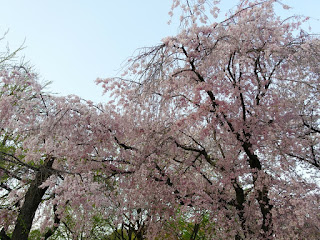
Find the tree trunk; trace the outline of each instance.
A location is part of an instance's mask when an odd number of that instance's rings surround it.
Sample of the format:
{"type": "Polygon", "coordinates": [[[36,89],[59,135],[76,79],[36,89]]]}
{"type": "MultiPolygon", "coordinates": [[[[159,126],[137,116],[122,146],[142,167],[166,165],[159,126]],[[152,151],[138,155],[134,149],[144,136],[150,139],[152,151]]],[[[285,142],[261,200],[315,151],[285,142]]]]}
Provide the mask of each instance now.
{"type": "MultiPolygon", "coordinates": [[[[269,186],[268,186],[262,182],[262,186],[257,189],[256,190],[258,194],[256,198],[259,204],[261,213],[262,213],[263,221],[261,227],[260,239],[267,239],[265,240],[273,239],[273,235],[272,210],[273,206],[270,202],[269,195],[268,197],[269,191],[269,186]]],[[[251,151],[252,147],[251,143],[245,142],[242,145],[249,159],[249,164],[251,169],[257,171],[253,173],[253,183],[256,189],[256,182],[258,178],[260,173],[267,174],[262,170],[262,166],[259,159],[257,155],[251,151]]]]}
{"type": "Polygon", "coordinates": [[[24,202],[20,210],[15,226],[11,240],[27,240],[32,226],[32,224],[36,211],[37,210],[47,189],[48,188],[38,188],[44,182],[51,176],[52,172],[49,170],[52,166],[54,158],[47,158],[44,166],[40,168],[30,186],[25,196],[24,202]]]}

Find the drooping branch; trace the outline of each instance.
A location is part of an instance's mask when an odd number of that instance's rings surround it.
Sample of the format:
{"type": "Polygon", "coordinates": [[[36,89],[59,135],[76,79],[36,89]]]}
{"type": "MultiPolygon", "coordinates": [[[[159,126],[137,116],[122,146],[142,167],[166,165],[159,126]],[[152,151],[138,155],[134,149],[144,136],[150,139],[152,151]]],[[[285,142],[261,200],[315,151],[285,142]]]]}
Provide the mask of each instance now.
{"type": "Polygon", "coordinates": [[[35,171],[36,171],[40,170],[38,168],[26,163],[22,161],[17,157],[12,154],[4,152],[0,152],[0,160],[8,162],[15,164],[31,169],[35,171]]]}
{"type": "Polygon", "coordinates": [[[44,235],[45,240],[51,237],[58,228],[60,224],[60,219],[56,212],[57,212],[57,205],[55,205],[53,206],[54,218],[54,226],[51,228],[47,230],[47,231],[44,235]]]}
{"type": "Polygon", "coordinates": [[[313,126],[308,123],[302,118],[303,124],[305,126],[311,130],[315,133],[320,133],[320,129],[317,128],[313,126]]]}
{"type": "MultiPolygon", "coordinates": [[[[115,135],[114,138],[114,139],[118,145],[126,150],[137,150],[137,149],[122,142],[121,143],[115,135]]],[[[112,130],[110,129],[108,129],[111,134],[112,132],[112,130]]]]}
{"type": "Polygon", "coordinates": [[[14,178],[20,181],[22,180],[19,176],[6,169],[2,167],[0,167],[1,170],[9,176],[14,178]]]}

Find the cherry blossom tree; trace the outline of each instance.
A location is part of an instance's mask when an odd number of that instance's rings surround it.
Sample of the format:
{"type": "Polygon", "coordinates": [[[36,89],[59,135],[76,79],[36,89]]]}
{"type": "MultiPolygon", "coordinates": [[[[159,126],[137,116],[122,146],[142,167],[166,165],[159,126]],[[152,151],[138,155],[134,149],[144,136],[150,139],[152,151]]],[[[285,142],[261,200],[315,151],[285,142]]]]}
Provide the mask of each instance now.
{"type": "Polygon", "coordinates": [[[94,220],[98,215],[103,220],[112,210],[108,211],[113,182],[116,174],[129,174],[129,169],[120,168],[121,160],[116,159],[121,144],[112,131],[117,131],[119,137],[122,129],[117,130],[111,111],[102,106],[95,106],[90,102],[82,100],[78,96],[57,97],[46,94],[36,75],[31,73],[24,68],[13,67],[2,70],[0,74],[1,83],[0,110],[1,119],[0,176],[1,183],[0,196],[0,211],[1,239],[27,239],[32,227],[39,229],[43,238],[47,239],[57,232],[66,233],[73,239],[91,239],[91,235],[98,234],[93,230],[97,227],[94,220]]]}
{"type": "Polygon", "coordinates": [[[319,80],[320,41],[317,37],[302,30],[300,24],[308,19],[296,17],[282,19],[273,12],[276,4],[289,8],[276,0],[241,1],[221,22],[219,15],[218,1],[192,0],[173,0],[172,10],[181,9],[181,31],[175,36],[164,38],[160,45],[143,49],[130,60],[121,77],[97,80],[114,99],[105,105],[95,105],[76,96],[56,97],[45,92],[36,75],[22,67],[2,67],[0,74],[0,238],[18,240],[29,239],[31,229],[38,229],[43,240],[58,237],[68,239],[118,238],[125,239],[318,239],[320,230],[319,170],[320,126],[318,103],[320,99],[319,80]]]}
{"type": "Polygon", "coordinates": [[[218,21],[219,9],[216,1],[182,1],[174,0],[172,10],[181,6],[181,32],[177,35],[163,39],[163,43],[154,47],[141,49],[138,55],[131,58],[121,77],[97,80],[115,99],[109,103],[126,120],[122,136],[118,138],[122,145],[121,157],[135,169],[133,173],[119,179],[119,217],[125,214],[128,223],[143,219],[144,235],[148,239],[181,239],[184,233],[179,226],[179,218],[193,224],[190,239],[197,239],[200,233],[207,239],[318,239],[320,230],[319,187],[319,102],[320,98],[319,79],[320,42],[317,37],[302,30],[300,25],[308,19],[296,17],[283,19],[275,14],[274,5],[287,6],[276,0],[242,1],[222,21],[218,21]],[[209,224],[201,224],[205,219],[211,219],[209,224]]]}

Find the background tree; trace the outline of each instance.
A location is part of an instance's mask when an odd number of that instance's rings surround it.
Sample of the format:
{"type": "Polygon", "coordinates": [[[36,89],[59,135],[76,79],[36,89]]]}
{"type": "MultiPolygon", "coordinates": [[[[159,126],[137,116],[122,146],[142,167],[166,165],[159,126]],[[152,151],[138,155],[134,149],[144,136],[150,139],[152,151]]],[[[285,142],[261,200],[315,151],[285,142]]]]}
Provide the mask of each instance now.
{"type": "Polygon", "coordinates": [[[108,216],[109,193],[112,189],[115,174],[127,173],[119,167],[120,163],[113,157],[118,155],[118,144],[110,129],[116,130],[116,126],[112,126],[114,122],[109,115],[110,110],[95,106],[90,102],[85,101],[76,96],[62,97],[56,97],[44,92],[43,87],[38,81],[37,76],[23,67],[4,67],[0,74],[0,120],[1,137],[0,154],[0,207],[1,239],[27,239],[31,229],[35,227],[40,230],[40,235],[46,239],[58,233],[67,233],[74,239],[91,239],[95,225],[94,217],[99,214],[108,216]],[[77,222],[70,219],[70,215],[77,218],[77,222]]]}

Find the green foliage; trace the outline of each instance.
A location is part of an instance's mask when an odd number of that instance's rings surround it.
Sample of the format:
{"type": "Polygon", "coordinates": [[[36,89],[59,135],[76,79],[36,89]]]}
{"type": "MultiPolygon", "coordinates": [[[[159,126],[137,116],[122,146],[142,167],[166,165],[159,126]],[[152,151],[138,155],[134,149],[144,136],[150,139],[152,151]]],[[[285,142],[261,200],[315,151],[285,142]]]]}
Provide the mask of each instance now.
{"type": "MultiPolygon", "coordinates": [[[[0,169],[3,169],[10,170],[10,169],[15,167],[15,165],[9,162],[4,160],[6,158],[6,154],[12,154],[15,152],[16,148],[14,142],[9,134],[3,133],[4,131],[3,129],[1,133],[0,131],[0,169]]],[[[10,177],[7,172],[2,172],[5,173],[1,175],[0,182],[2,183],[6,182],[9,178],[10,177]]]]}
{"type": "MultiPolygon", "coordinates": [[[[111,234],[104,237],[103,240],[128,240],[130,239],[129,237],[126,230],[119,229],[115,231],[111,233],[111,234]]],[[[134,239],[134,235],[133,238],[132,237],[132,236],[131,235],[131,239],[132,239],[134,239]]]]}
{"type": "Polygon", "coordinates": [[[175,236],[180,240],[191,240],[189,239],[198,240],[204,240],[211,239],[215,236],[209,235],[208,237],[208,233],[214,233],[215,223],[211,221],[209,213],[202,213],[201,217],[197,223],[190,221],[190,214],[182,214],[179,208],[176,214],[176,218],[169,222],[167,226],[167,234],[159,239],[170,239],[175,236]]]}
{"type": "Polygon", "coordinates": [[[37,229],[35,230],[30,231],[29,235],[28,240],[41,240],[42,235],[40,231],[40,230],[37,229]]]}

